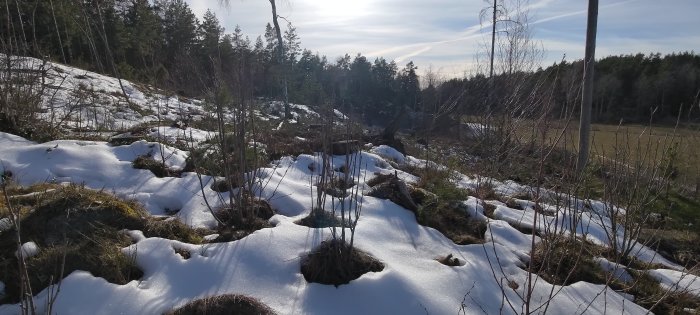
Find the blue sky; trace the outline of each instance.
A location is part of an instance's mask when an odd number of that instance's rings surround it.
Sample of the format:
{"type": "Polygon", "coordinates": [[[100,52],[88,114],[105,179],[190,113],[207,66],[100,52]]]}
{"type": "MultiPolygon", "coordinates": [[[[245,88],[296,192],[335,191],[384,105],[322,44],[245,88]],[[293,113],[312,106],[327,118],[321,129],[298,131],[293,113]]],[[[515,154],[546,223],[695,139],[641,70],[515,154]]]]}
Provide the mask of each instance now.
{"type": "MultiPolygon", "coordinates": [[[[401,66],[411,60],[423,71],[430,68],[444,77],[456,77],[476,72],[476,55],[482,51],[490,25],[479,21],[480,11],[489,5],[483,0],[278,0],[278,13],[296,26],[303,46],[332,60],[346,53],[353,56],[359,52],[372,59],[381,56],[395,61],[401,66]]],[[[622,54],[659,52],[664,53],[695,50],[700,53],[700,0],[600,0],[597,57],[622,54]]],[[[567,60],[581,59],[584,52],[587,0],[530,0],[529,7],[532,35],[545,51],[541,63],[545,66],[562,59],[565,54],[567,60]]],[[[230,0],[229,6],[221,6],[219,0],[186,0],[199,17],[209,8],[215,12],[228,32],[238,25],[253,39],[264,32],[265,24],[272,21],[269,0],[230,0]]]]}

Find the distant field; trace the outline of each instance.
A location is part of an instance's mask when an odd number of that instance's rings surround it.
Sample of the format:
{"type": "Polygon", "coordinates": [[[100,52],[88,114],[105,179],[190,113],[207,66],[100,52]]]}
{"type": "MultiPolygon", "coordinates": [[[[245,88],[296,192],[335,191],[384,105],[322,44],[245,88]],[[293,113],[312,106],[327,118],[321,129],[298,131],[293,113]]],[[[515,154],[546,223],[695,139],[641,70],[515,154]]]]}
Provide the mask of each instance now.
{"type": "MultiPolygon", "coordinates": [[[[634,124],[621,125],[603,124],[592,124],[591,129],[591,155],[614,160],[617,152],[627,152],[625,161],[616,161],[635,166],[639,160],[644,165],[650,166],[662,159],[667,159],[674,153],[674,165],[677,170],[677,181],[682,184],[694,188],[700,177],[700,127],[694,126],[686,126],[675,128],[671,126],[646,126],[634,124]]],[[[578,121],[572,121],[568,125],[562,121],[549,121],[547,128],[536,124],[532,121],[519,121],[517,129],[521,131],[521,138],[530,138],[535,134],[541,138],[542,134],[546,130],[546,141],[551,144],[564,132],[558,146],[574,152],[578,149],[578,121]]],[[[464,121],[472,122],[477,121],[474,117],[465,117],[464,121]]]]}

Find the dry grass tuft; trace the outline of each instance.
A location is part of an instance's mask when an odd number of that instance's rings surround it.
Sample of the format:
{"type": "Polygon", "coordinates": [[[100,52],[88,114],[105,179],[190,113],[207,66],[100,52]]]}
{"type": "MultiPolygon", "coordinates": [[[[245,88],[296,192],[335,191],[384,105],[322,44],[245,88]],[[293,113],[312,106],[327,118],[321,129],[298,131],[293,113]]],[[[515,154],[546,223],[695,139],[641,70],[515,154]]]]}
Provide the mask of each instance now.
{"type": "Polygon", "coordinates": [[[346,243],[339,240],[330,240],[323,242],[309,254],[302,258],[301,265],[301,271],[307,282],[338,286],[347,283],[358,278],[362,275],[368,272],[379,272],[384,269],[384,265],[379,261],[368,254],[363,252],[356,248],[352,248],[346,243]]]}
{"type": "MultiPolygon", "coordinates": [[[[136,203],[123,201],[105,193],[93,191],[77,186],[66,186],[41,195],[34,205],[28,206],[29,211],[24,211],[21,220],[21,242],[34,241],[40,249],[37,255],[26,259],[30,283],[35,293],[76,270],[85,270],[112,283],[123,284],[141,277],[142,273],[135,264],[134,259],[122,253],[121,249],[131,244],[131,239],[120,231],[124,229],[139,229],[143,226],[145,211],[136,203]],[[65,257],[65,263],[62,273],[61,268],[65,257]]],[[[0,234],[0,280],[6,284],[6,294],[2,302],[14,303],[19,301],[19,278],[17,266],[18,262],[14,254],[16,247],[16,234],[13,230],[0,234]]]]}
{"type": "Polygon", "coordinates": [[[167,315],[227,315],[231,314],[248,315],[272,315],[276,313],[273,310],[256,299],[246,296],[240,295],[228,294],[213,297],[209,297],[192,301],[181,307],[164,314],[167,315]]]}
{"type": "Polygon", "coordinates": [[[531,255],[531,266],[534,272],[550,283],[560,285],[568,285],[580,281],[584,281],[596,284],[605,284],[607,279],[606,273],[593,258],[602,256],[606,250],[599,246],[594,245],[588,242],[576,240],[566,237],[551,237],[544,238],[536,246],[531,255]]]}
{"type": "Polygon", "coordinates": [[[146,237],[158,237],[166,239],[181,241],[181,242],[193,244],[201,244],[203,241],[203,235],[211,234],[211,231],[204,229],[193,229],[176,219],[172,218],[164,220],[160,220],[150,217],[146,219],[142,231],[146,237]]]}
{"type": "Polygon", "coordinates": [[[155,176],[159,178],[168,177],[176,177],[180,176],[180,172],[172,170],[161,162],[154,160],[151,156],[147,155],[138,156],[132,163],[134,169],[139,169],[150,170],[155,176]]]}
{"type": "MultiPolygon", "coordinates": [[[[64,186],[41,184],[28,187],[11,187],[8,191],[8,196],[14,207],[18,207],[21,215],[20,221],[22,242],[34,241],[40,249],[37,255],[26,259],[30,281],[35,294],[76,270],[85,270],[114,284],[124,284],[142,276],[142,271],[136,266],[134,257],[124,254],[121,249],[132,244],[132,240],[121,230],[142,230],[146,236],[174,239],[190,243],[202,243],[201,232],[193,230],[176,220],[160,221],[148,217],[147,212],[137,202],[121,200],[107,193],[87,189],[76,185],[64,186]]],[[[0,281],[6,284],[6,295],[0,302],[5,303],[15,303],[19,301],[19,286],[18,261],[14,254],[16,250],[16,233],[13,229],[0,234],[0,281]]],[[[6,214],[8,209],[0,209],[0,213],[6,214]]],[[[0,208],[7,206],[2,204],[0,208]]]]}

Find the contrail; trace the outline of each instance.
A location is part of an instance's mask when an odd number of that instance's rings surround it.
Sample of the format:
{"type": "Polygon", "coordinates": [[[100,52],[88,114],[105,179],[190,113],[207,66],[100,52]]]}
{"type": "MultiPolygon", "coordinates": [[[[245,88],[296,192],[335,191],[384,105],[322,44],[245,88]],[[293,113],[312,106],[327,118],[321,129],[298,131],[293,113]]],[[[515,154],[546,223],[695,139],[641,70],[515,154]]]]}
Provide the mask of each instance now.
{"type": "MultiPolygon", "coordinates": [[[[368,55],[384,55],[396,52],[417,48],[416,50],[400,56],[393,60],[397,62],[400,62],[408,58],[417,56],[431,50],[435,46],[443,44],[472,39],[482,35],[478,32],[482,29],[491,25],[492,21],[486,21],[486,22],[470,26],[459,36],[454,38],[437,41],[425,42],[411,44],[393,47],[368,53],[368,55]]],[[[580,10],[540,19],[532,22],[529,24],[532,25],[539,24],[551,21],[578,15],[586,14],[587,10],[580,10]]],[[[600,8],[606,8],[613,7],[639,1],[641,0],[627,0],[623,1],[604,5],[600,8]]],[[[552,2],[552,0],[544,0],[528,6],[527,9],[542,7],[552,2]]]]}
{"type": "MultiPolygon", "coordinates": [[[[540,19],[530,23],[532,25],[543,23],[568,17],[578,15],[582,15],[587,13],[587,10],[579,10],[581,11],[576,11],[562,14],[545,18],[540,19]]],[[[629,3],[641,1],[639,0],[625,0],[627,1],[623,1],[615,3],[604,5],[603,5],[599,8],[606,8],[613,7],[629,3]]]]}
{"type": "Polygon", "coordinates": [[[408,54],[400,56],[394,59],[395,62],[398,63],[403,62],[405,59],[419,55],[428,51],[432,49],[432,46],[426,46],[426,47],[408,54]]]}

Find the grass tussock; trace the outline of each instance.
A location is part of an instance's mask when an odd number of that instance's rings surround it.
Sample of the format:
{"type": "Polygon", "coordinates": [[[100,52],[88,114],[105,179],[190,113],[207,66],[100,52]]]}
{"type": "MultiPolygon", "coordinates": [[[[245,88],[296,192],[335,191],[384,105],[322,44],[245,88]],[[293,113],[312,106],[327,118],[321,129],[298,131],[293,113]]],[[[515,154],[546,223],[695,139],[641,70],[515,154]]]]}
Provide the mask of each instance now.
{"type": "Polygon", "coordinates": [[[235,205],[233,208],[229,207],[221,208],[216,211],[216,215],[224,224],[219,224],[218,231],[220,236],[213,242],[226,242],[240,239],[256,231],[261,229],[273,227],[268,221],[275,213],[275,212],[266,200],[254,198],[248,194],[244,194],[245,201],[245,205],[241,206],[235,205]]]}
{"type": "MultiPolygon", "coordinates": [[[[201,232],[195,231],[176,220],[162,221],[148,218],[146,211],[137,202],[121,200],[104,192],[90,190],[77,185],[63,186],[42,184],[29,187],[12,187],[8,189],[8,195],[13,208],[20,211],[21,241],[24,243],[30,241],[36,243],[39,249],[38,254],[26,259],[30,283],[34,292],[37,293],[76,270],[87,271],[112,283],[123,284],[142,276],[142,271],[135,265],[135,257],[122,253],[122,248],[132,245],[132,239],[120,231],[125,229],[134,230],[142,230],[146,236],[175,239],[191,243],[201,243],[201,232]],[[16,198],[28,194],[32,195],[16,198]]],[[[13,228],[0,234],[0,281],[6,284],[6,295],[0,302],[5,303],[15,303],[19,301],[19,289],[18,260],[15,256],[17,236],[13,228]]],[[[0,211],[4,217],[8,213],[7,205],[3,203],[0,211]]]]}
{"type": "MultiPolygon", "coordinates": [[[[143,224],[144,210],[135,203],[122,201],[104,193],[92,191],[76,186],[66,186],[46,194],[21,217],[21,242],[34,241],[40,249],[37,255],[26,260],[31,285],[35,294],[75,270],[85,270],[112,283],[123,284],[141,277],[142,273],[135,264],[134,259],[122,253],[121,249],[131,244],[131,239],[120,231],[124,229],[139,229],[143,224]]],[[[0,280],[6,284],[6,294],[2,302],[14,303],[19,301],[19,288],[18,261],[14,254],[16,250],[16,235],[14,229],[0,234],[0,280]]]]}
{"type": "Polygon", "coordinates": [[[150,155],[141,155],[136,158],[132,163],[133,168],[137,169],[150,170],[155,176],[159,178],[168,177],[178,177],[180,174],[180,172],[171,169],[162,162],[154,160],[150,155]]]}
{"type": "Polygon", "coordinates": [[[643,229],[639,237],[639,242],[646,245],[655,250],[663,257],[689,268],[700,266],[700,238],[697,233],[691,231],[655,229],[643,229]]]}
{"type": "Polygon", "coordinates": [[[462,245],[483,243],[485,238],[486,226],[485,222],[469,216],[467,209],[461,202],[469,198],[469,191],[456,187],[451,180],[451,173],[448,171],[426,169],[423,173],[417,187],[430,192],[430,198],[417,199],[418,203],[418,210],[416,213],[416,217],[419,224],[434,228],[442,233],[456,243],[462,245]]]}
{"type": "Polygon", "coordinates": [[[685,292],[670,292],[659,284],[646,270],[651,269],[666,268],[663,266],[645,263],[635,259],[615,257],[610,250],[585,241],[576,240],[566,237],[554,237],[552,238],[545,238],[537,245],[531,256],[530,266],[535,273],[551,284],[568,285],[581,281],[597,284],[604,284],[614,289],[635,296],[635,303],[657,314],[686,314],[688,309],[700,309],[700,299],[685,292]],[[593,259],[595,257],[604,257],[612,262],[620,260],[620,268],[624,268],[632,277],[631,281],[624,283],[607,272],[593,259]]]}
{"type": "Polygon", "coordinates": [[[584,281],[596,284],[603,284],[607,283],[608,278],[607,274],[593,258],[602,256],[606,249],[585,241],[576,240],[566,237],[547,237],[537,244],[531,255],[531,260],[530,262],[532,270],[549,283],[560,285],[568,285],[580,281],[584,281]]]}
{"type": "Polygon", "coordinates": [[[700,298],[685,292],[670,292],[659,284],[659,282],[651,276],[648,272],[632,270],[630,272],[635,279],[633,284],[624,291],[635,296],[635,303],[657,314],[695,314],[700,307],[700,298]]]}
{"type": "Polygon", "coordinates": [[[181,307],[164,314],[167,315],[227,315],[231,314],[248,315],[271,315],[276,314],[271,308],[254,298],[241,295],[227,294],[218,296],[204,298],[195,300],[188,303],[181,307]]]}
{"type": "Polygon", "coordinates": [[[346,243],[339,240],[330,240],[323,242],[311,252],[302,258],[301,263],[301,272],[307,282],[338,286],[347,283],[358,278],[362,275],[369,272],[379,272],[384,269],[384,265],[379,261],[368,254],[363,252],[356,248],[352,248],[346,243]]]}
{"type": "Polygon", "coordinates": [[[469,198],[468,190],[457,188],[452,181],[452,172],[446,169],[410,167],[409,171],[420,177],[420,181],[414,186],[408,185],[394,175],[378,175],[367,182],[372,188],[368,195],[375,197],[389,200],[415,213],[417,222],[422,225],[434,228],[456,243],[462,245],[483,243],[486,230],[485,222],[469,216],[466,206],[461,203],[469,198]]]}
{"type": "Polygon", "coordinates": [[[186,243],[195,244],[199,244],[203,243],[203,235],[211,234],[213,232],[205,229],[193,229],[175,218],[169,218],[164,220],[160,220],[156,218],[148,217],[144,223],[141,229],[145,237],[157,237],[167,239],[180,241],[186,243]]]}

